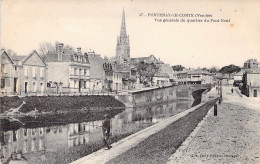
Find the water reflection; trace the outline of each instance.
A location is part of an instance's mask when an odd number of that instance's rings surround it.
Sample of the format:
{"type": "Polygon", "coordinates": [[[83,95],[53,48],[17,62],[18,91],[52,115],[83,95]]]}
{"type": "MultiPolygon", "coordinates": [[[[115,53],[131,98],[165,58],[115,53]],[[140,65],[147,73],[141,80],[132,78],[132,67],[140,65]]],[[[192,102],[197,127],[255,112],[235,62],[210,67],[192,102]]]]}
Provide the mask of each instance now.
{"type": "MultiPolygon", "coordinates": [[[[95,121],[78,123],[73,123],[65,125],[48,127],[33,128],[29,129],[22,127],[22,128],[5,131],[0,131],[0,148],[0,152],[1,162],[5,161],[9,158],[14,154],[19,153],[24,154],[33,152],[46,151],[54,152],[65,148],[77,146],[83,144],[89,144],[97,142],[102,140],[102,120],[95,121]]],[[[167,104],[163,104],[154,106],[148,106],[136,108],[128,108],[124,111],[111,119],[111,130],[112,136],[132,133],[159,122],[166,119],[171,116],[179,113],[191,107],[193,102],[189,101],[180,101],[176,102],[172,102],[167,104]]]]}

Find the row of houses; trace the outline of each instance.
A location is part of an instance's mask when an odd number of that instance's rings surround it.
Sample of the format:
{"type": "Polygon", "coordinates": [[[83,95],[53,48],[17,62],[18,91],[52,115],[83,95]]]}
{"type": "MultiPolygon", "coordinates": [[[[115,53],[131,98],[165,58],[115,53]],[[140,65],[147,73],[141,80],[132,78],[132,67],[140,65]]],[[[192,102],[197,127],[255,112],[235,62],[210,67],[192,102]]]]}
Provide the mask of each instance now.
{"type": "Polygon", "coordinates": [[[122,73],[114,68],[111,63],[101,57],[93,51],[86,53],[82,53],[79,47],[76,52],[70,48],[64,48],[63,44],[59,43],[56,47],[56,50],[52,52],[48,52],[48,54],[43,57],[38,54],[35,50],[27,56],[21,56],[11,55],[1,49],[1,67],[0,76],[1,82],[0,95],[40,95],[63,94],[88,94],[94,92],[121,91],[123,86],[122,81],[123,77],[122,73]]]}
{"type": "Polygon", "coordinates": [[[201,69],[185,69],[181,71],[175,71],[173,74],[173,79],[174,83],[181,84],[211,84],[215,83],[215,79],[214,75],[215,75],[214,73],[210,73],[209,71],[201,69]]]}
{"type": "Polygon", "coordinates": [[[219,74],[215,75],[217,81],[221,80],[223,86],[224,85],[235,86],[239,87],[239,88],[243,94],[249,97],[259,97],[260,95],[260,73],[259,64],[257,61],[257,59],[250,59],[246,61],[245,61],[243,66],[239,72],[237,72],[229,74],[219,74]]]}
{"type": "Polygon", "coordinates": [[[36,93],[44,94],[46,89],[45,87],[47,78],[46,73],[46,69],[47,65],[46,64],[38,54],[35,50],[27,56],[10,56],[10,55],[6,53],[6,51],[1,50],[1,71],[0,75],[1,83],[1,88],[0,93],[3,95],[19,94],[36,93]]]}

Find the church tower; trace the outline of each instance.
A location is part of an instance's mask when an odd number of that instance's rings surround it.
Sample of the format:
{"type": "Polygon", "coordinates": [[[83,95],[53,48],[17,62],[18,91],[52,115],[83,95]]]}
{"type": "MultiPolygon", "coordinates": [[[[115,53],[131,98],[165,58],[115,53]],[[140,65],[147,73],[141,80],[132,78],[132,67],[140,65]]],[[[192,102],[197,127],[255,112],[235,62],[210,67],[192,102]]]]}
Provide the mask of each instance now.
{"type": "Polygon", "coordinates": [[[121,25],[120,36],[117,37],[116,55],[116,60],[118,64],[130,63],[131,59],[130,58],[130,50],[129,41],[129,37],[126,32],[125,17],[125,13],[123,9],[122,20],[121,25]]]}

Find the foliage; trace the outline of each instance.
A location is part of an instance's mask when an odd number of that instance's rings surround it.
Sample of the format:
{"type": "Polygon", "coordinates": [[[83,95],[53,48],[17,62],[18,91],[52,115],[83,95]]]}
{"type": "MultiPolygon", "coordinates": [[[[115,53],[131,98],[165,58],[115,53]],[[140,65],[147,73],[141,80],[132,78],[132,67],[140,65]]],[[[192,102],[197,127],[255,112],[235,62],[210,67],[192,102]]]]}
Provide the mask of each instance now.
{"type": "Polygon", "coordinates": [[[218,71],[219,70],[215,67],[211,67],[209,70],[210,73],[217,73],[218,71]]]}
{"type": "MultiPolygon", "coordinates": [[[[56,52],[56,48],[57,44],[61,43],[57,41],[56,40],[55,44],[53,44],[50,42],[43,42],[39,44],[39,46],[38,51],[41,56],[45,56],[46,55],[50,52],[56,52]]],[[[70,45],[68,44],[63,47],[65,48],[69,48],[73,50],[75,49],[70,45]]]]}
{"type": "Polygon", "coordinates": [[[175,71],[184,71],[182,70],[186,68],[181,65],[175,65],[171,67],[173,68],[172,69],[175,71]]]}
{"type": "Polygon", "coordinates": [[[0,97],[0,113],[4,113],[7,110],[11,108],[15,108],[19,107],[22,103],[22,100],[17,96],[10,97],[4,96],[5,97],[0,97]]]}
{"type": "Polygon", "coordinates": [[[151,82],[152,84],[152,80],[154,76],[159,70],[159,66],[154,63],[146,63],[142,61],[143,62],[139,62],[137,66],[137,72],[139,76],[140,82],[141,83],[147,82],[151,82]]]}
{"type": "Polygon", "coordinates": [[[222,67],[219,72],[223,74],[230,74],[236,72],[238,72],[242,69],[238,66],[236,66],[232,64],[231,65],[222,67]]]}

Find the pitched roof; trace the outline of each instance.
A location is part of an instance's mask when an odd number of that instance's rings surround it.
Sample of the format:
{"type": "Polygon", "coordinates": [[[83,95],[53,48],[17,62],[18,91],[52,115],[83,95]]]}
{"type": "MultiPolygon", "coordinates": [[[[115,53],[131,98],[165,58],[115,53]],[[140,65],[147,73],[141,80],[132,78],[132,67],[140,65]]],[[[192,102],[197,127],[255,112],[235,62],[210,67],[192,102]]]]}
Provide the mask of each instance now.
{"type": "MultiPolygon", "coordinates": [[[[65,48],[64,50],[63,48],[62,61],[63,62],[67,62],[74,61],[74,57],[77,56],[82,56],[82,57],[86,55],[84,54],[83,54],[80,52],[75,52],[73,49],[69,48],[65,48]]],[[[58,54],[55,50],[54,52],[48,52],[48,53],[45,57],[45,61],[48,62],[58,62],[58,54]]],[[[86,58],[87,61],[83,63],[89,63],[89,61],[87,57],[86,58]]]]}
{"type": "Polygon", "coordinates": [[[188,74],[201,74],[212,75],[212,73],[208,72],[210,71],[199,69],[191,69],[193,70],[188,70],[188,74]]]}
{"type": "Polygon", "coordinates": [[[18,55],[20,56],[12,56],[12,59],[15,61],[19,61],[25,58],[27,56],[22,56],[18,55]]]}
{"type": "Polygon", "coordinates": [[[1,50],[1,56],[4,52],[8,58],[12,63],[13,65],[14,63],[14,61],[12,59],[5,50],[1,50]]]}
{"type": "Polygon", "coordinates": [[[243,75],[245,71],[246,70],[242,70],[236,73],[231,74],[234,76],[243,76],[243,75]]]}
{"type": "Polygon", "coordinates": [[[154,77],[161,77],[170,78],[169,74],[165,73],[162,73],[158,72],[160,73],[155,73],[154,77]]]}
{"type": "Polygon", "coordinates": [[[17,64],[18,64],[18,62],[23,60],[26,56],[12,56],[13,61],[17,64]]]}
{"type": "Polygon", "coordinates": [[[38,54],[36,50],[33,50],[30,54],[21,60],[23,64],[24,63],[34,54],[36,54],[42,61],[45,66],[47,64],[45,62],[39,54],[38,54]]]}
{"type": "Polygon", "coordinates": [[[256,69],[252,69],[245,71],[249,74],[259,74],[260,72],[260,68],[254,68],[256,69]]]}

